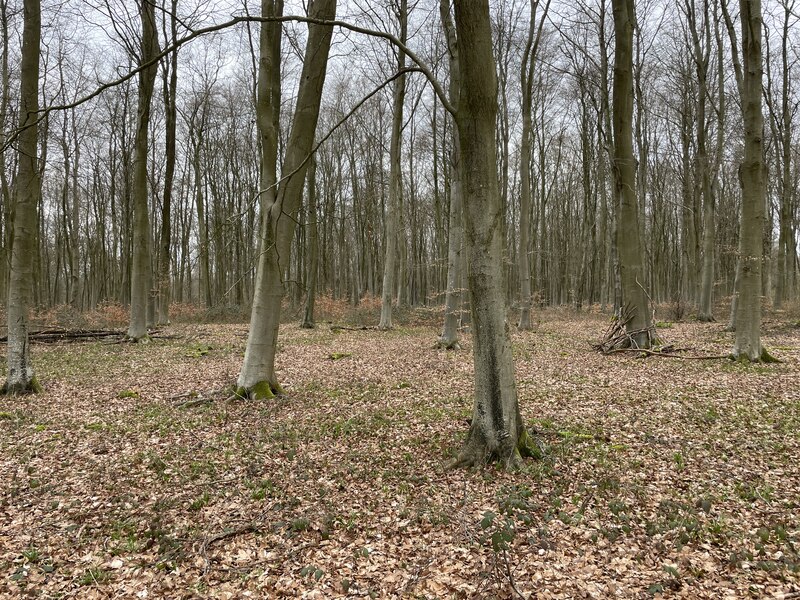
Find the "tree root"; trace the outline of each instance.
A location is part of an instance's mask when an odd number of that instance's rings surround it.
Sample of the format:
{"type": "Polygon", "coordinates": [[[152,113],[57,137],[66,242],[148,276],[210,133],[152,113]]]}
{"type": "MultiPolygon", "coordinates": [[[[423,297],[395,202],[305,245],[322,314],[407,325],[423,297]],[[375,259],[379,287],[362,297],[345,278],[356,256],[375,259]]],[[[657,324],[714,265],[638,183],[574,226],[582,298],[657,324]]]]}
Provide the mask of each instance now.
{"type": "Polygon", "coordinates": [[[23,385],[16,384],[9,386],[7,380],[0,389],[0,395],[17,396],[42,393],[43,388],[36,377],[33,377],[27,384],[23,385]]]}
{"type": "Polygon", "coordinates": [[[779,364],[783,362],[769,353],[766,349],[762,347],[759,357],[755,359],[753,359],[746,354],[742,353],[737,354],[733,353],[730,354],[726,357],[737,362],[756,364],[756,363],[769,364],[779,364]]]}
{"type": "Polygon", "coordinates": [[[229,399],[250,400],[267,400],[286,395],[279,383],[262,380],[251,386],[239,386],[232,388],[232,393],[229,399]]]}
{"type": "Polygon", "coordinates": [[[482,467],[492,463],[499,463],[507,470],[513,470],[519,467],[524,457],[538,460],[544,457],[544,449],[540,442],[524,428],[520,435],[515,446],[504,443],[498,448],[491,449],[487,448],[485,442],[480,440],[482,436],[473,434],[473,430],[471,429],[466,441],[457,457],[445,466],[446,471],[465,468],[482,467]]]}
{"type": "Polygon", "coordinates": [[[435,346],[437,349],[457,351],[461,350],[461,347],[457,339],[449,341],[439,337],[435,346]]]}

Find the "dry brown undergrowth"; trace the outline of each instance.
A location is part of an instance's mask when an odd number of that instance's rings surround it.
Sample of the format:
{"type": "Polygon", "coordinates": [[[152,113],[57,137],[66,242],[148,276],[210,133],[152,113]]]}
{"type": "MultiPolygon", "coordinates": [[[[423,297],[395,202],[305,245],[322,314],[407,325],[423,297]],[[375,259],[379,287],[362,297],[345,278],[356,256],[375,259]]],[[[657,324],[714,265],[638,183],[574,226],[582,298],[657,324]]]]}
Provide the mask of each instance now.
{"type": "MultiPolygon", "coordinates": [[[[546,444],[547,457],[516,472],[444,472],[443,467],[461,441],[471,406],[471,359],[469,337],[458,354],[434,349],[437,329],[420,327],[388,332],[283,328],[278,370],[290,396],[263,403],[228,402],[208,394],[233,381],[242,358],[246,329],[236,325],[183,325],[172,329],[181,339],[156,340],[145,346],[86,343],[33,349],[46,392],[40,396],[0,400],[0,596],[49,598],[304,597],[512,598],[645,598],[651,595],[692,598],[796,597],[798,591],[800,488],[800,330],[776,321],[765,323],[765,342],[784,363],[750,367],[724,361],[674,361],[598,355],[583,341],[600,335],[607,324],[598,317],[578,318],[554,313],[533,332],[514,335],[520,399],[524,416],[546,444]]],[[[732,343],[719,324],[677,324],[659,333],[698,352],[721,353],[732,343]]]]}

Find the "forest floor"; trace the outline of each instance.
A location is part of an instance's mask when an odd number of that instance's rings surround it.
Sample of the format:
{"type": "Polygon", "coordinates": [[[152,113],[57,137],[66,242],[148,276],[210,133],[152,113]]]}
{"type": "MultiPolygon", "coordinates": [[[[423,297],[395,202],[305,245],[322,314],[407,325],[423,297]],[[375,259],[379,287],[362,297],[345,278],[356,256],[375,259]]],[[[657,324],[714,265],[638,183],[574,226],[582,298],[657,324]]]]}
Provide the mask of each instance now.
{"type": "MultiPolygon", "coordinates": [[[[33,356],[45,391],[37,396],[0,398],[0,597],[73,598],[632,598],[800,598],[800,329],[786,319],[772,318],[764,323],[764,342],[783,363],[749,366],[726,360],[690,360],[592,352],[589,342],[602,336],[608,320],[553,311],[543,314],[534,332],[513,334],[521,414],[546,448],[545,456],[511,473],[497,469],[445,471],[465,434],[472,404],[471,341],[466,335],[461,352],[435,350],[436,326],[415,325],[386,332],[282,327],[278,369],[288,396],[260,403],[229,400],[216,391],[235,381],[247,336],[245,325],[180,325],[168,329],[174,339],[156,339],[145,345],[90,343],[33,346],[33,356]]],[[[728,353],[733,337],[718,324],[662,323],[661,336],[696,355],[728,353]]]]}

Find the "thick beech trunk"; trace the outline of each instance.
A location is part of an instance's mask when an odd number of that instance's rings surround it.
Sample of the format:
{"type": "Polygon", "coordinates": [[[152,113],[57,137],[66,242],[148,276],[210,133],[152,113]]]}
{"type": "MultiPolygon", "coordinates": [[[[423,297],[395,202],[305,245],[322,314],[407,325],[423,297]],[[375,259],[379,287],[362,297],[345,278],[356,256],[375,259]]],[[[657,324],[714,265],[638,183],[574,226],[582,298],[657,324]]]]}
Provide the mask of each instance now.
{"type": "MultiPolygon", "coordinates": [[[[133,188],[132,197],[134,215],[131,284],[130,322],[127,334],[129,338],[139,341],[147,337],[148,313],[148,306],[152,276],[151,269],[151,238],[149,210],[148,176],[147,172],[149,143],[148,138],[152,97],[158,66],[154,64],[140,71],[139,80],[137,126],[134,144],[133,188]]],[[[159,53],[154,4],[147,0],[139,0],[139,8],[142,25],[142,32],[140,64],[148,63],[159,53]]]]}
{"type": "Polygon", "coordinates": [[[619,210],[616,233],[623,302],[633,309],[633,315],[627,325],[627,330],[636,346],[642,348],[651,348],[654,338],[647,296],[644,286],[646,282],[643,267],[643,257],[638,220],[639,216],[636,187],[636,166],[633,154],[632,131],[633,100],[632,61],[632,39],[634,13],[633,0],[612,0],[615,34],[615,56],[613,90],[613,115],[615,190],[619,210]]]}
{"type": "Polygon", "coordinates": [[[37,229],[37,211],[41,195],[41,183],[38,161],[38,130],[39,108],[38,99],[40,43],[41,39],[41,13],[39,0],[25,0],[23,5],[24,17],[20,77],[19,125],[21,129],[17,142],[18,160],[15,190],[15,202],[7,310],[8,339],[7,346],[8,375],[2,391],[11,394],[40,391],[29,354],[28,323],[34,278],[33,270],[37,229]]]}
{"type": "Polygon", "coordinates": [[[461,80],[461,90],[456,116],[462,159],[466,251],[469,264],[468,283],[472,308],[475,391],[472,422],[464,444],[453,466],[468,466],[497,460],[510,466],[518,461],[521,450],[527,450],[529,441],[520,414],[515,384],[512,351],[507,324],[502,262],[503,244],[501,218],[502,212],[497,170],[497,150],[495,132],[495,121],[497,109],[497,86],[495,70],[486,66],[493,64],[491,29],[488,0],[456,0],[454,4],[461,80]]]}
{"type": "MultiPolygon", "coordinates": [[[[275,358],[282,299],[285,291],[282,275],[290,258],[291,245],[301,205],[306,171],[313,145],[332,34],[331,26],[310,24],[305,56],[292,126],[282,170],[283,178],[277,185],[274,176],[278,144],[277,129],[278,99],[280,47],[278,36],[280,25],[263,24],[261,36],[261,61],[259,71],[258,110],[258,125],[262,140],[262,214],[260,249],[247,347],[237,386],[237,394],[244,397],[267,398],[283,392],[275,372],[275,358]]],[[[336,0],[317,0],[310,6],[309,17],[330,21],[335,18],[336,0]]],[[[262,0],[262,14],[268,16],[282,12],[282,1],[262,0]]]]}
{"type": "MultiPolygon", "coordinates": [[[[386,219],[386,242],[379,329],[390,329],[392,325],[392,305],[395,288],[395,275],[398,250],[405,252],[405,236],[398,230],[401,218],[402,173],[401,166],[402,132],[406,84],[405,73],[393,81],[393,114],[390,147],[389,197],[386,219]]],[[[398,15],[400,28],[399,39],[405,44],[407,33],[407,0],[400,0],[398,15]]],[[[404,300],[403,284],[404,280],[404,270],[401,264],[400,275],[400,284],[398,288],[398,301],[402,304],[404,300]]],[[[405,69],[405,53],[398,49],[398,71],[405,69]]]]}
{"type": "Polygon", "coordinates": [[[743,75],[741,91],[741,102],[744,126],[744,157],[740,167],[740,181],[742,189],[742,209],[740,225],[739,254],[740,267],[735,318],[736,333],[733,354],[734,358],[752,361],[760,361],[768,355],[763,351],[760,340],[763,233],[765,222],[766,203],[764,178],[765,170],[763,153],[762,81],[763,69],[761,44],[762,36],[761,0],[740,0],[740,10],[742,29],[742,63],[743,75]]]}

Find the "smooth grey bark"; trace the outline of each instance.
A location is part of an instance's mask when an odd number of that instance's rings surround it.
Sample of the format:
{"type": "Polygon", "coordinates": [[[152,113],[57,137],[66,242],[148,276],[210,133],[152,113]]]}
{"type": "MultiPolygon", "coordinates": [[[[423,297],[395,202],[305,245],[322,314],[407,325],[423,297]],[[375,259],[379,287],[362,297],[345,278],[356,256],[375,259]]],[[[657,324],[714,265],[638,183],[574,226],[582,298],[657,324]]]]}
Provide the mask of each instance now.
{"type": "Polygon", "coordinates": [[[0,222],[2,226],[0,230],[0,289],[8,289],[9,266],[10,250],[12,244],[13,228],[12,194],[6,170],[6,121],[8,117],[10,103],[9,36],[9,23],[8,4],[7,0],[0,0],[0,37],[2,41],[2,57],[0,61],[0,200],[2,200],[2,209],[0,213],[0,222]]]}
{"type": "Polygon", "coordinates": [[[531,232],[532,190],[531,178],[532,130],[532,97],[535,74],[536,59],[543,29],[544,22],[550,6],[550,0],[546,1],[539,24],[537,29],[537,16],[540,0],[531,0],[529,28],[520,69],[520,79],[522,95],[522,125],[520,147],[520,178],[519,249],[518,253],[520,288],[520,313],[518,330],[531,330],[531,320],[532,294],[530,254],[532,250],[530,238],[531,232]]]}
{"type": "MultiPolygon", "coordinates": [[[[262,210],[260,250],[247,346],[236,392],[239,396],[262,399],[283,393],[275,372],[275,360],[282,299],[285,292],[282,274],[290,258],[291,245],[301,204],[306,171],[314,140],[332,35],[332,26],[310,23],[296,106],[282,170],[283,178],[277,184],[273,181],[278,147],[276,91],[279,80],[276,71],[280,58],[280,48],[275,30],[281,25],[263,24],[260,44],[261,54],[258,89],[258,125],[262,140],[262,210]]],[[[317,0],[310,6],[309,17],[320,20],[335,19],[336,0],[317,0]]],[[[283,1],[262,0],[262,14],[279,14],[283,1]]]]}
{"type": "Polygon", "coordinates": [[[710,167],[710,191],[709,204],[704,210],[703,267],[701,284],[700,309],[697,320],[709,322],[715,321],[713,314],[713,292],[716,233],[716,212],[717,198],[720,194],[718,177],[724,149],[725,135],[726,98],[725,85],[725,67],[722,58],[724,48],[720,27],[720,17],[715,9],[714,18],[714,37],[718,51],[716,75],[718,90],[718,101],[716,109],[717,125],[714,162],[710,167]]]}
{"type": "Polygon", "coordinates": [[[636,167],[633,152],[632,129],[633,105],[632,56],[632,36],[634,24],[633,0],[612,0],[615,35],[615,56],[613,90],[613,116],[615,191],[619,210],[616,236],[618,252],[623,301],[633,312],[626,328],[633,344],[640,348],[650,348],[655,340],[646,292],[641,245],[639,237],[637,192],[636,187],[636,167]]]}
{"type": "Polygon", "coordinates": [[[198,242],[199,276],[198,280],[200,301],[208,308],[213,305],[211,291],[209,249],[210,244],[207,224],[204,188],[203,166],[201,161],[202,149],[204,142],[204,134],[206,107],[199,108],[202,114],[199,124],[195,122],[190,134],[193,147],[193,165],[195,196],[195,203],[198,226],[198,242]]]}
{"type": "MultiPolygon", "coordinates": [[[[725,23],[731,48],[731,56],[733,65],[736,84],[740,99],[744,98],[745,93],[744,88],[744,81],[743,66],[738,44],[738,40],[733,21],[728,10],[727,4],[728,0],[721,0],[720,7],[725,23]]],[[[734,278],[730,312],[728,323],[725,330],[732,332],[736,330],[739,299],[739,292],[743,269],[742,259],[741,254],[738,254],[734,278]]],[[[740,213],[740,225],[742,218],[740,213]]]]}
{"type": "Polygon", "coordinates": [[[742,193],[742,209],[740,225],[739,260],[741,265],[736,312],[736,333],[733,354],[734,358],[758,362],[770,356],[762,348],[760,338],[763,234],[765,223],[766,201],[764,178],[762,92],[763,64],[762,57],[762,21],[760,0],[740,0],[742,60],[742,74],[741,101],[744,129],[744,156],[739,170],[742,193]]]}
{"type": "Polygon", "coordinates": [[[307,275],[306,294],[303,319],[301,323],[302,328],[315,328],[314,312],[317,287],[319,255],[318,248],[319,241],[318,228],[316,165],[316,160],[313,156],[309,162],[307,190],[308,199],[307,218],[306,224],[308,239],[308,248],[306,270],[307,275]]]}
{"type": "Polygon", "coordinates": [[[40,391],[30,358],[28,333],[29,311],[32,300],[34,258],[37,235],[37,213],[41,196],[41,181],[38,160],[39,65],[41,34],[41,13],[39,0],[25,0],[23,5],[24,17],[21,58],[19,111],[18,115],[20,130],[17,141],[18,160],[15,184],[15,202],[7,310],[7,322],[8,330],[7,355],[8,375],[1,392],[12,394],[40,391]]]}
{"type": "Polygon", "coordinates": [[[520,147],[520,186],[519,240],[518,261],[520,284],[520,313],[518,325],[519,330],[531,330],[530,316],[532,303],[530,254],[530,238],[532,202],[531,169],[532,92],[535,63],[534,39],[535,31],[537,0],[532,0],[529,28],[520,69],[520,77],[522,97],[522,125],[520,147]]]}
{"type": "MultiPolygon", "coordinates": [[[[152,244],[150,226],[148,172],[149,128],[152,98],[158,66],[154,64],[140,71],[139,80],[137,124],[134,144],[133,184],[132,197],[134,220],[133,233],[133,249],[131,279],[130,321],[127,336],[135,342],[147,338],[148,308],[152,276],[151,269],[151,250],[152,244]]],[[[139,0],[139,10],[142,27],[142,34],[140,50],[140,64],[144,64],[155,58],[159,52],[154,3],[148,0],[139,0]]]]}
{"type": "MultiPolygon", "coordinates": [[[[448,166],[451,176],[451,183],[449,193],[447,284],[445,303],[445,315],[442,333],[437,343],[439,347],[449,349],[459,349],[459,337],[458,330],[460,322],[463,270],[462,248],[463,242],[463,217],[461,172],[458,133],[454,131],[451,155],[448,166]]],[[[460,87],[459,65],[457,39],[450,11],[450,0],[440,0],[440,14],[445,34],[448,51],[449,69],[449,98],[452,106],[458,106],[460,87]]]]}
{"type": "Polygon", "coordinates": [[[789,273],[793,272],[796,250],[793,221],[795,187],[792,181],[792,118],[797,106],[792,106],[790,95],[791,80],[790,75],[794,61],[790,59],[790,22],[795,16],[795,2],[791,0],[783,0],[783,17],[781,41],[781,87],[780,110],[772,107],[773,97],[769,95],[771,122],[776,141],[779,145],[778,191],[780,199],[780,205],[778,213],[778,224],[779,236],[777,249],[775,290],[773,305],[775,309],[780,309],[789,297],[789,273]]]}
{"type": "MultiPolygon", "coordinates": [[[[162,204],[159,255],[158,263],[159,269],[157,285],[158,291],[158,316],[157,320],[159,324],[169,324],[169,308],[171,292],[171,268],[170,270],[172,228],[171,223],[172,196],[176,162],[177,92],[178,75],[177,70],[177,50],[171,54],[168,62],[164,62],[163,79],[163,96],[165,107],[165,159],[164,192],[162,204]]],[[[171,0],[170,34],[173,40],[177,40],[177,8],[178,0],[171,0]]]]}
{"type": "Polygon", "coordinates": [[[711,312],[711,296],[713,281],[714,240],[714,199],[712,193],[712,169],[707,149],[707,103],[709,92],[708,83],[711,43],[710,13],[708,0],[703,0],[703,22],[701,31],[697,19],[695,0],[683,0],[691,41],[692,59],[694,63],[697,85],[697,96],[695,174],[702,199],[703,220],[701,276],[698,303],[698,320],[706,322],[715,321],[711,312]]]}
{"type": "Polygon", "coordinates": [[[515,383],[513,358],[507,322],[502,257],[503,244],[501,219],[502,211],[497,169],[497,145],[495,133],[497,106],[497,83],[493,60],[488,0],[455,0],[455,18],[461,81],[459,104],[455,115],[462,152],[466,253],[469,264],[468,284],[472,310],[475,383],[473,414],[470,428],[461,451],[451,466],[458,467],[498,461],[507,465],[514,465],[523,453],[529,453],[529,440],[520,414],[515,383]]]}
{"type": "MultiPolygon", "coordinates": [[[[401,156],[402,144],[402,132],[406,83],[406,77],[403,73],[393,83],[393,113],[390,146],[389,200],[387,208],[386,225],[386,242],[379,329],[390,329],[392,325],[392,304],[395,288],[394,281],[400,238],[398,228],[400,220],[402,185],[401,156]]],[[[400,41],[405,44],[407,37],[407,0],[400,0],[397,14],[400,28],[400,41]]],[[[398,72],[403,71],[406,63],[405,53],[398,48],[398,72]]],[[[402,283],[398,288],[398,300],[403,303],[402,283]]],[[[403,282],[403,271],[401,267],[400,281],[403,282]]],[[[403,236],[402,245],[404,250],[405,245],[403,236]]]]}

